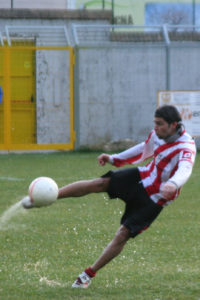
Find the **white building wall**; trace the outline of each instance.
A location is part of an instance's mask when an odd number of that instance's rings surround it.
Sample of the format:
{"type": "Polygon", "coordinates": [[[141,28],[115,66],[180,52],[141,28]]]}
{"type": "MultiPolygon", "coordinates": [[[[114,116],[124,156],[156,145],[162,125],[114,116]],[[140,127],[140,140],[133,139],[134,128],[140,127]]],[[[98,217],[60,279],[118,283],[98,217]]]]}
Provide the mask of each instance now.
{"type": "Polygon", "coordinates": [[[68,8],[67,4],[67,0],[26,0],[1,0],[0,3],[0,8],[11,8],[11,1],[13,4],[13,8],[21,8],[38,9],[64,9],[68,8]]]}

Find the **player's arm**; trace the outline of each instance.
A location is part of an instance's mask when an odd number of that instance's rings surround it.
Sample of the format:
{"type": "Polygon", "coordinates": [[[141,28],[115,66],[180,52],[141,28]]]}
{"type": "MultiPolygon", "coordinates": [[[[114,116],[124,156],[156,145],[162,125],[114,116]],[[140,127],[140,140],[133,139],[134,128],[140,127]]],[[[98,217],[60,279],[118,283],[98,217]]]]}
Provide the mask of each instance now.
{"type": "Polygon", "coordinates": [[[134,163],[132,162],[137,160],[137,161],[141,158],[143,151],[144,147],[144,143],[141,143],[122,152],[117,154],[109,155],[104,153],[102,154],[98,157],[98,161],[101,166],[103,166],[107,163],[109,163],[118,167],[130,163],[134,163]]]}
{"type": "Polygon", "coordinates": [[[142,156],[144,152],[145,143],[143,142],[141,143],[136,145],[124,151],[117,154],[114,154],[110,156],[110,162],[117,167],[124,166],[122,165],[128,164],[132,164],[136,163],[140,161],[142,156]]]}
{"type": "Polygon", "coordinates": [[[154,144],[156,135],[154,129],[149,135],[145,142],[140,143],[130,148],[129,149],[118,154],[115,154],[110,157],[111,163],[117,167],[124,166],[122,165],[129,164],[136,164],[140,163],[153,156],[154,152],[154,144]]]}
{"type": "Polygon", "coordinates": [[[192,173],[193,164],[191,162],[185,161],[181,161],[179,164],[178,168],[174,175],[165,183],[161,186],[161,192],[164,198],[168,200],[170,200],[177,192],[187,181],[191,175],[192,173]]]}
{"type": "Polygon", "coordinates": [[[107,163],[111,163],[110,159],[110,155],[104,153],[102,154],[98,157],[98,161],[101,166],[103,166],[107,163]]]}
{"type": "Polygon", "coordinates": [[[126,164],[136,164],[141,162],[152,156],[154,154],[153,153],[154,138],[155,134],[153,130],[149,135],[146,141],[138,144],[124,151],[117,154],[110,155],[106,154],[101,154],[98,158],[99,164],[103,166],[107,163],[110,163],[115,166],[118,167],[122,166],[126,164]]]}

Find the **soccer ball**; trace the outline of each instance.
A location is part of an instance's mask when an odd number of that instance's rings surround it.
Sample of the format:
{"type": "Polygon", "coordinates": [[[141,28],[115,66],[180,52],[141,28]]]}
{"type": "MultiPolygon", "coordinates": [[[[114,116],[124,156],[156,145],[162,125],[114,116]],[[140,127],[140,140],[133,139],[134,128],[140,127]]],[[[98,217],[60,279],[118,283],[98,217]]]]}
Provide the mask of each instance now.
{"type": "Polygon", "coordinates": [[[29,187],[29,196],[32,203],[33,203],[35,207],[47,206],[52,204],[52,203],[56,201],[58,194],[58,187],[55,181],[52,179],[48,177],[39,177],[34,180],[31,183],[29,187]]]}

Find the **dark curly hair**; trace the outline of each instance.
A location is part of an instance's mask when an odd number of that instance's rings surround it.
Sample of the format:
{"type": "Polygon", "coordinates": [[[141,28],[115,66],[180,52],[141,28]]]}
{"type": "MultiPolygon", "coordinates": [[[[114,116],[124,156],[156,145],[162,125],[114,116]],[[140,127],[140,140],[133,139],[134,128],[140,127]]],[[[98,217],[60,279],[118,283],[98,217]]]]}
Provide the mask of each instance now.
{"type": "Polygon", "coordinates": [[[173,123],[174,122],[178,122],[177,129],[181,128],[182,124],[182,119],[180,114],[178,110],[175,106],[171,105],[164,105],[159,107],[158,107],[155,112],[155,117],[162,118],[169,124],[173,123]]]}

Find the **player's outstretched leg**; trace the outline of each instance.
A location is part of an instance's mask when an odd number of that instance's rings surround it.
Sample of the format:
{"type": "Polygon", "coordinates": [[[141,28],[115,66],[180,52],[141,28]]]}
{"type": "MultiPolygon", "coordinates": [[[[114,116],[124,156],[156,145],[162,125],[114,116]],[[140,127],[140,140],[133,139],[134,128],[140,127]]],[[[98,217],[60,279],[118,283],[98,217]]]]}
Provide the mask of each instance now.
{"type": "MultiPolygon", "coordinates": [[[[104,192],[107,190],[110,178],[101,178],[101,177],[96,179],[90,180],[84,180],[72,183],[63,187],[59,189],[58,198],[58,199],[72,197],[79,197],[92,193],[97,193],[104,192]]],[[[23,207],[27,209],[34,208],[35,206],[33,200],[32,202],[30,196],[27,196],[22,199],[22,203],[23,207]]]]}
{"type": "Polygon", "coordinates": [[[107,189],[109,184],[110,178],[101,178],[100,176],[100,178],[89,180],[84,180],[75,182],[65,186],[59,189],[58,199],[62,198],[75,197],[79,197],[92,193],[96,193],[105,192],[107,189]]]}
{"type": "Polygon", "coordinates": [[[85,271],[81,273],[75,281],[72,286],[74,288],[87,288],[91,283],[91,279],[95,276],[97,271],[107,264],[114,258],[118,255],[119,255],[128,240],[129,240],[130,236],[130,232],[126,227],[122,225],[118,230],[114,238],[108,245],[104,250],[102,254],[92,266],[86,269],[85,270],[85,271]]]}

